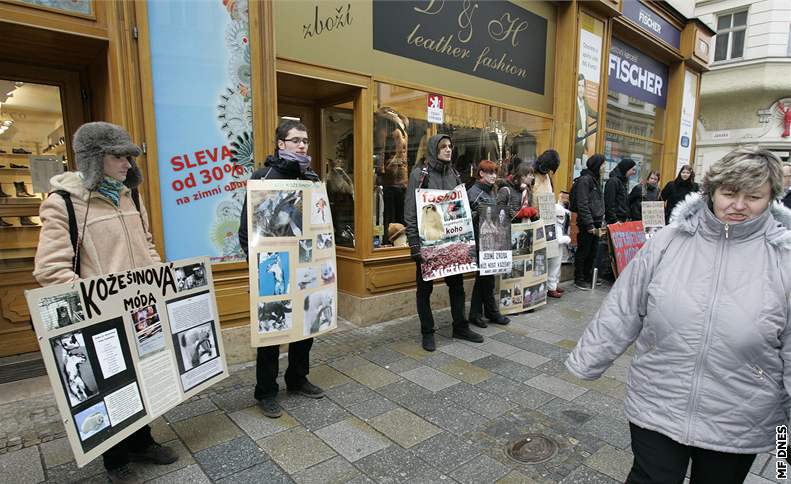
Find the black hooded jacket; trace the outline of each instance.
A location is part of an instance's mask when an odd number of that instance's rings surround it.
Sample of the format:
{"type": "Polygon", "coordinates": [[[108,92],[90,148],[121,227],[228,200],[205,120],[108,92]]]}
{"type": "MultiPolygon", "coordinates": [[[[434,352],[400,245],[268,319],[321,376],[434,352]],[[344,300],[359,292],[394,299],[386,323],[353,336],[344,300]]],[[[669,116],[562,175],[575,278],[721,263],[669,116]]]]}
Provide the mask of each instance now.
{"type": "Polygon", "coordinates": [[[675,206],[680,202],[684,200],[689,193],[698,192],[699,190],[699,185],[688,180],[684,181],[677,178],[667,183],[661,194],[662,199],[666,201],[665,213],[666,223],[670,223],[670,216],[675,206]]]}
{"type": "Polygon", "coordinates": [[[643,184],[639,184],[633,188],[628,197],[630,220],[637,221],[642,219],[642,201],[657,201],[661,200],[658,186],[645,183],[643,184]]]}
{"type": "Polygon", "coordinates": [[[576,201],[577,220],[576,222],[579,228],[586,231],[596,228],[600,228],[604,214],[604,204],[600,184],[599,171],[602,163],[592,163],[593,157],[588,160],[588,168],[582,170],[581,175],[574,182],[577,186],[573,190],[576,201]]]}
{"type": "Polygon", "coordinates": [[[620,164],[610,172],[610,176],[605,185],[604,194],[605,220],[607,224],[611,224],[619,222],[625,222],[629,220],[629,209],[627,185],[628,179],[625,173],[632,167],[626,168],[620,164]]]}
{"type": "MultiPolygon", "coordinates": [[[[268,156],[263,167],[253,173],[250,179],[267,179],[274,180],[278,179],[320,181],[320,177],[313,171],[309,167],[304,173],[300,171],[299,162],[291,160],[284,160],[276,156],[268,156]]],[[[240,217],[240,224],[238,234],[239,241],[242,249],[248,255],[247,205],[246,197],[245,198],[240,217]]]]}
{"type": "Polygon", "coordinates": [[[437,159],[437,148],[440,141],[444,138],[450,139],[449,135],[439,134],[431,137],[427,144],[427,153],[425,163],[415,165],[410,175],[405,196],[404,209],[404,217],[407,239],[410,247],[420,248],[420,240],[417,221],[416,192],[417,188],[444,190],[450,190],[461,184],[461,179],[458,173],[452,166],[450,162],[445,163],[437,159]]]}

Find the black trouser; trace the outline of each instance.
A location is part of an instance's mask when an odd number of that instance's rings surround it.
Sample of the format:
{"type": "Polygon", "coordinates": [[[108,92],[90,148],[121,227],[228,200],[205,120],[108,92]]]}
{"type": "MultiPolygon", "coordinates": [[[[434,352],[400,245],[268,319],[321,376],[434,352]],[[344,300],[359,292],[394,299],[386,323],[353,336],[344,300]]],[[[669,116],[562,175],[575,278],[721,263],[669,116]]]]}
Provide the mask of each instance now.
{"type": "MultiPolygon", "coordinates": [[[[433,291],[434,281],[423,281],[420,264],[417,264],[416,277],[416,298],[417,310],[421,325],[421,333],[426,334],[434,333],[434,323],[433,314],[430,303],[430,297],[433,291]]],[[[450,305],[453,323],[453,327],[467,327],[468,323],[465,319],[464,315],[465,311],[465,298],[462,273],[443,278],[449,290],[450,305]]]]}
{"type": "MultiPolygon", "coordinates": [[[[383,186],[383,199],[384,203],[383,216],[383,227],[385,236],[387,236],[389,223],[404,223],[404,207],[405,189],[400,186],[383,186]]],[[[393,241],[386,240],[391,244],[393,241]]]]}
{"type": "MultiPolygon", "coordinates": [[[[276,380],[279,368],[279,345],[260,347],[257,350],[256,373],[256,384],[253,396],[258,400],[275,397],[280,387],[276,380]]],[[[288,353],[288,367],[284,376],[287,389],[298,389],[306,382],[309,371],[309,353],[313,343],[313,337],[290,343],[288,353]]]]}
{"type": "Polygon", "coordinates": [[[580,227],[577,239],[577,249],[575,255],[575,282],[580,282],[590,280],[592,276],[593,265],[598,247],[599,237],[594,234],[588,233],[584,228],[580,227]]]}
{"type": "Polygon", "coordinates": [[[747,475],[757,454],[737,454],[708,450],[681,444],[660,433],[642,428],[630,423],[632,446],[634,457],[633,466],[626,482],[630,484],[670,484],[683,483],[690,458],[692,462],[690,484],[741,484],[747,475]]]}
{"type": "Polygon", "coordinates": [[[145,425],[102,454],[105,469],[110,470],[117,469],[129,463],[129,453],[143,450],[155,443],[151,435],[151,426],[145,425]]]}
{"type": "Polygon", "coordinates": [[[470,320],[475,317],[479,317],[483,314],[488,319],[496,319],[500,314],[494,293],[495,283],[495,275],[485,275],[483,276],[478,273],[475,278],[471,299],[471,303],[469,315],[470,320]]]}

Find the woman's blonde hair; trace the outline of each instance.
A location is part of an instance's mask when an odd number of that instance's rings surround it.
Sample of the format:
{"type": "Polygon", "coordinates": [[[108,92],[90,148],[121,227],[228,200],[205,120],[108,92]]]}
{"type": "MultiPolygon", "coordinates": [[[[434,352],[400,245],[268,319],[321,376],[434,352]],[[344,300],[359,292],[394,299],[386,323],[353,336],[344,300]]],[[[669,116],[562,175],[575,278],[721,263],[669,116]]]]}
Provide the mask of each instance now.
{"type": "Polygon", "coordinates": [[[711,199],[718,188],[724,187],[739,192],[743,192],[755,190],[768,182],[771,188],[771,197],[776,200],[783,192],[782,161],[771,151],[755,147],[741,147],[732,151],[711,165],[706,172],[703,179],[702,192],[711,199]]]}

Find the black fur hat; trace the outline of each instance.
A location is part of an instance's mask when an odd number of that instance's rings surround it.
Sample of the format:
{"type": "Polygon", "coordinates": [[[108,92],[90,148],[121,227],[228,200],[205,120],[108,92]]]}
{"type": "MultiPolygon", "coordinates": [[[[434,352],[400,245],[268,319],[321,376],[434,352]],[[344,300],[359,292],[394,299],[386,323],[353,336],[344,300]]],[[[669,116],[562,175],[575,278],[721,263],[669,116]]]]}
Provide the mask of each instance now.
{"type": "Polygon", "coordinates": [[[74,133],[73,146],[77,168],[84,176],[84,186],[89,190],[95,189],[101,182],[104,177],[104,155],[126,156],[129,160],[131,165],[124,183],[130,189],[137,187],[142,181],[142,175],[134,159],[141,154],[140,148],[132,142],[130,135],[122,127],[106,122],[90,122],[83,125],[74,133]]]}

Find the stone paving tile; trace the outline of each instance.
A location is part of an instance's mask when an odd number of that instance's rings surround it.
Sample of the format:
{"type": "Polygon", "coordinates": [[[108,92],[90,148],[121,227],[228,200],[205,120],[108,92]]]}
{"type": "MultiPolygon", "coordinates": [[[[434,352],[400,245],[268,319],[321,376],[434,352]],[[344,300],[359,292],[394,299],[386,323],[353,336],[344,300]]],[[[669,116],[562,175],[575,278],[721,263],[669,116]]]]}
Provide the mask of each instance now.
{"type": "Polygon", "coordinates": [[[425,351],[417,341],[411,341],[411,340],[393,344],[389,346],[390,349],[417,360],[420,361],[432,355],[432,353],[425,351]]]}
{"type": "Polygon", "coordinates": [[[555,345],[568,350],[570,351],[574,349],[576,346],[577,342],[576,340],[566,339],[562,339],[562,340],[555,343],[554,342],[555,345]]]}
{"type": "Polygon", "coordinates": [[[609,477],[591,468],[584,466],[580,466],[558,484],[616,484],[620,482],[609,477]]]}
{"type": "Polygon", "coordinates": [[[629,447],[631,443],[629,429],[627,420],[613,419],[603,415],[599,415],[589,420],[579,428],[584,432],[588,433],[608,443],[617,448],[624,449],[629,447]]]}
{"type": "Polygon", "coordinates": [[[308,430],[312,431],[340,421],[349,417],[348,412],[328,398],[314,399],[305,405],[295,408],[290,412],[293,417],[305,426],[308,430]]]}
{"type": "MultiPolygon", "coordinates": [[[[776,478],[776,465],[777,459],[772,455],[765,466],[763,470],[759,475],[759,476],[774,482],[788,482],[788,480],[780,480],[776,478]]],[[[786,468],[786,472],[788,476],[788,468],[786,468]]]]}
{"type": "MultiPolygon", "coordinates": [[[[284,390],[279,392],[276,398],[278,403],[285,409],[289,411],[307,404],[313,400],[304,396],[289,392],[284,390]]],[[[279,382],[280,388],[284,388],[285,384],[279,382]]],[[[324,392],[327,394],[334,389],[324,392]]]]}
{"type": "Polygon", "coordinates": [[[501,342],[493,339],[487,339],[482,345],[478,345],[477,348],[485,352],[498,356],[505,357],[518,351],[519,351],[519,348],[501,342]]]}
{"type": "Polygon", "coordinates": [[[471,363],[487,370],[520,383],[540,374],[540,372],[524,365],[496,356],[490,356],[471,363]]]}
{"type": "Polygon", "coordinates": [[[218,408],[211,399],[208,398],[198,399],[199,400],[185,402],[172,409],[164,414],[164,418],[171,423],[173,423],[196,416],[212,412],[218,410],[218,408]]]}
{"type": "Polygon", "coordinates": [[[418,385],[408,380],[404,380],[388,385],[378,389],[378,393],[391,400],[401,405],[406,406],[426,398],[433,398],[433,393],[418,385]]]}
{"type": "Polygon", "coordinates": [[[313,466],[292,476],[294,480],[297,484],[336,484],[347,483],[361,475],[360,471],[342,457],[339,456],[313,466]]]}
{"type": "MultiPolygon", "coordinates": [[[[774,462],[774,456],[767,453],[758,454],[751,467],[750,472],[760,475],[765,466],[770,459],[774,462]]],[[[772,468],[775,468],[773,463],[772,468]]]]}
{"type": "Polygon", "coordinates": [[[488,353],[482,351],[476,348],[460,343],[455,343],[438,348],[438,350],[450,355],[468,362],[471,362],[484,357],[488,356],[488,353]]]}
{"type": "MultiPolygon", "coordinates": [[[[91,481],[96,482],[110,482],[102,463],[102,459],[96,459],[79,469],[74,461],[58,466],[51,468],[47,470],[47,483],[54,484],[63,484],[76,482],[83,483],[91,481]]],[[[1,482],[15,482],[14,480],[1,482]]]]}
{"type": "Polygon", "coordinates": [[[150,423],[152,438],[157,442],[164,443],[177,438],[177,436],[168,422],[163,417],[159,417],[150,423]]]}
{"type": "Polygon", "coordinates": [[[343,407],[346,407],[370,400],[378,396],[378,393],[373,390],[354,381],[350,382],[328,390],[324,393],[333,401],[343,407]]]}
{"type": "Polygon", "coordinates": [[[423,366],[421,362],[412,358],[404,357],[401,354],[402,357],[398,360],[383,366],[387,370],[397,374],[401,375],[406,372],[412,370],[421,366],[423,366]]]}
{"type": "Polygon", "coordinates": [[[429,367],[422,366],[404,373],[401,376],[433,392],[435,392],[454,385],[461,381],[452,377],[447,374],[429,367]]]}
{"type": "Polygon", "coordinates": [[[343,372],[350,369],[358,367],[362,365],[371,364],[368,360],[355,355],[350,355],[334,361],[330,362],[330,366],[331,366],[337,370],[343,372]]]}
{"type": "Polygon", "coordinates": [[[217,406],[228,412],[233,412],[247,408],[256,405],[257,401],[252,394],[254,394],[253,387],[247,387],[235,390],[234,390],[220,394],[211,395],[212,402],[213,400],[217,406]]]}
{"type": "Polygon", "coordinates": [[[469,484],[475,484],[485,482],[493,482],[507,475],[511,470],[509,467],[497,461],[486,455],[476,458],[452,472],[451,477],[460,483],[469,484]]]}
{"type": "Polygon", "coordinates": [[[622,383],[626,384],[628,381],[628,375],[629,369],[628,367],[618,366],[612,365],[605,371],[604,376],[615,379],[622,383]]]}
{"type": "Polygon", "coordinates": [[[552,344],[547,343],[524,336],[506,332],[495,335],[493,338],[504,343],[512,345],[531,352],[548,358],[564,360],[568,355],[569,351],[552,344]]]}
{"type": "Polygon", "coordinates": [[[550,361],[550,358],[549,358],[524,350],[517,349],[517,351],[504,357],[509,360],[529,367],[534,368],[550,361]]]}
{"type": "Polygon", "coordinates": [[[260,483],[273,484],[290,484],[294,482],[288,475],[273,462],[269,460],[216,481],[217,484],[256,484],[260,483]]]}
{"type": "Polygon", "coordinates": [[[552,418],[572,426],[580,426],[596,415],[587,408],[562,399],[556,398],[538,408],[538,411],[552,418]]]}
{"type": "Polygon", "coordinates": [[[623,400],[618,400],[593,390],[591,390],[571,401],[572,402],[596,414],[604,415],[614,419],[625,419],[624,405],[623,400]]]}
{"type": "Polygon", "coordinates": [[[242,431],[224,414],[220,412],[211,413],[197,416],[174,423],[173,427],[175,431],[186,445],[193,453],[233,439],[241,435],[242,431]]]}
{"type": "Polygon", "coordinates": [[[74,458],[69,442],[67,437],[40,444],[40,451],[44,461],[45,467],[48,468],[64,464],[71,462],[74,458]]]}
{"type": "Polygon", "coordinates": [[[227,442],[196,452],[194,456],[196,460],[210,479],[217,480],[266,461],[267,457],[258,447],[254,441],[245,435],[227,442]]]}
{"type": "MultiPolygon", "coordinates": [[[[411,452],[394,446],[368,456],[354,464],[369,477],[380,483],[405,482],[439,482],[441,474],[438,470],[423,461],[411,452]]],[[[448,481],[446,476],[442,481],[448,481]]]]}
{"type": "Polygon", "coordinates": [[[550,359],[550,360],[543,364],[538,366],[535,369],[539,372],[551,376],[556,376],[561,373],[566,371],[565,365],[559,360],[550,359]]]}
{"type": "Polygon", "coordinates": [[[343,370],[342,371],[348,376],[369,388],[376,389],[399,380],[399,376],[379,366],[367,362],[366,364],[343,370]]]}
{"type": "Polygon", "coordinates": [[[464,361],[442,352],[437,351],[433,353],[428,357],[421,360],[422,364],[436,369],[457,362],[464,361]]]}
{"type": "Polygon", "coordinates": [[[351,413],[364,421],[365,421],[399,407],[398,405],[391,401],[381,396],[377,395],[377,396],[367,401],[345,407],[351,413]]]}
{"type": "Polygon", "coordinates": [[[180,469],[196,463],[193,456],[185,446],[179,440],[174,440],[167,444],[176,454],[178,458],[177,462],[167,465],[153,465],[141,463],[132,463],[131,466],[143,481],[151,480],[180,469]]]}
{"type": "Polygon", "coordinates": [[[362,474],[346,482],[345,484],[375,484],[375,481],[372,480],[366,476],[362,474]]]}
{"type": "Polygon", "coordinates": [[[38,446],[32,446],[19,451],[7,453],[0,456],[0,482],[27,484],[28,483],[37,483],[44,480],[44,472],[38,446]]]}
{"type": "Polygon", "coordinates": [[[376,348],[376,349],[362,354],[361,357],[366,359],[371,362],[384,367],[400,359],[404,358],[404,354],[388,348],[376,348]]]}
{"type": "Polygon", "coordinates": [[[502,478],[496,481],[496,484],[539,484],[539,481],[534,480],[522,473],[518,471],[513,471],[508,474],[502,478]]]}
{"type": "Polygon", "coordinates": [[[632,454],[605,444],[604,446],[586,460],[584,464],[614,479],[619,482],[625,482],[631,468],[633,460],[632,454]]]}
{"type": "Polygon", "coordinates": [[[320,366],[310,368],[309,379],[312,383],[320,387],[326,391],[349,382],[351,381],[346,375],[327,365],[318,365],[320,366]]]}
{"type": "Polygon", "coordinates": [[[569,382],[582,387],[597,391],[620,401],[625,400],[626,392],[625,384],[611,378],[604,376],[596,380],[582,380],[577,378],[565,370],[554,376],[569,382]]]}
{"type": "Polygon", "coordinates": [[[294,427],[299,426],[299,424],[288,412],[284,412],[280,417],[275,419],[266,417],[258,406],[255,406],[229,414],[228,416],[253,440],[257,440],[294,427]]]}
{"type": "Polygon", "coordinates": [[[481,450],[478,446],[472,445],[472,442],[463,440],[456,435],[445,432],[443,432],[426,440],[415,446],[412,450],[419,457],[428,463],[430,463],[440,471],[447,474],[480,454],[481,450]]]}
{"type": "Polygon", "coordinates": [[[544,375],[539,375],[524,382],[525,384],[559,397],[565,400],[572,400],[578,397],[588,391],[588,389],[581,387],[555,377],[544,375]]]}
{"type": "Polygon", "coordinates": [[[338,455],[331,448],[320,439],[311,433],[307,432],[304,428],[297,427],[257,441],[258,445],[282,468],[289,474],[294,474],[338,455]]]}
{"type": "Polygon", "coordinates": [[[476,384],[494,376],[494,373],[488,370],[479,367],[465,361],[454,358],[453,362],[440,366],[437,369],[457,379],[469,384],[476,384]]]}
{"type": "Polygon", "coordinates": [[[452,404],[445,404],[431,412],[420,416],[439,427],[447,431],[461,435],[477,428],[486,423],[487,419],[477,414],[458,405],[452,404]]]}
{"type": "Polygon", "coordinates": [[[495,335],[504,331],[504,328],[509,328],[510,325],[503,326],[499,325],[490,324],[485,328],[474,327],[473,330],[487,338],[495,335]]]}
{"type": "Polygon", "coordinates": [[[538,389],[518,383],[503,377],[494,377],[475,386],[484,390],[501,396],[514,403],[531,409],[535,409],[554,398],[554,396],[538,389]]]}
{"type": "Polygon", "coordinates": [[[331,447],[346,460],[353,462],[387,447],[392,443],[366,423],[353,417],[320,429],[314,433],[331,447]]]}
{"type": "Polygon", "coordinates": [[[420,417],[402,408],[397,408],[369,420],[370,425],[390,439],[405,448],[411,447],[441,432],[441,430],[420,417]]]}
{"type": "Polygon", "coordinates": [[[210,484],[211,482],[202,470],[199,465],[193,464],[177,471],[167,474],[149,482],[149,484],[181,484],[185,483],[196,484],[210,484]]]}
{"type": "Polygon", "coordinates": [[[441,391],[437,395],[442,397],[446,401],[457,404],[487,418],[494,418],[514,408],[515,405],[507,401],[503,397],[485,391],[478,387],[467,384],[459,384],[441,391]]]}
{"type": "Polygon", "coordinates": [[[551,344],[555,344],[560,341],[564,339],[564,337],[560,335],[550,331],[538,330],[532,329],[524,335],[540,341],[551,344]]]}

